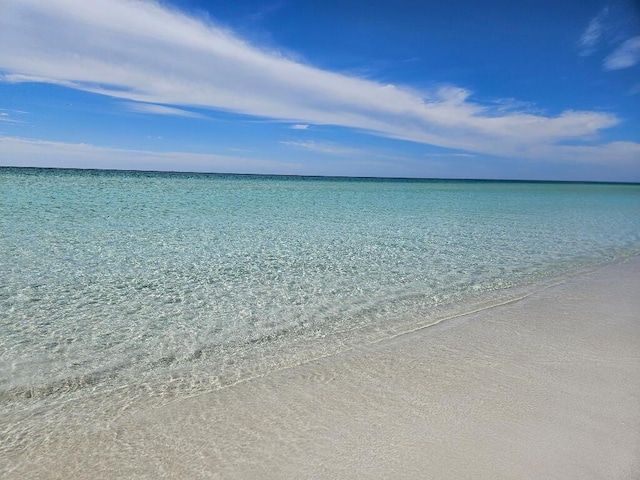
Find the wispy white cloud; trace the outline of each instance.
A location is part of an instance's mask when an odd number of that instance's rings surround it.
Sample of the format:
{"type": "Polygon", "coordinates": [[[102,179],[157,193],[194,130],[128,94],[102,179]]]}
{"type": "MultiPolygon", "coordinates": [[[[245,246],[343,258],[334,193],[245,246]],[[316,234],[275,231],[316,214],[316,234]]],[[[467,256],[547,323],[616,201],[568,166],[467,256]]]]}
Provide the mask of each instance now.
{"type": "MultiPolygon", "coordinates": [[[[170,151],[156,151],[113,148],[82,143],[56,142],[0,135],[0,166],[77,168],[202,172],[307,175],[318,175],[423,176],[430,172],[425,167],[425,163],[414,159],[386,155],[382,153],[333,144],[315,143],[317,153],[328,155],[321,162],[308,162],[286,159],[273,160],[248,156],[250,150],[235,148],[225,149],[238,153],[227,155],[170,151]]],[[[313,150],[313,144],[297,145],[301,149],[313,150]]]]}
{"type": "Polygon", "coordinates": [[[478,156],[474,154],[462,153],[458,153],[452,152],[450,153],[431,153],[424,155],[427,157],[443,157],[447,158],[454,157],[466,157],[470,158],[478,156]]]}
{"type": "MultiPolygon", "coordinates": [[[[566,163],[612,166],[626,166],[628,167],[640,165],[640,143],[619,141],[596,145],[559,145],[555,146],[543,145],[536,146],[531,152],[532,157],[544,161],[554,161],[560,154],[566,163]]],[[[636,169],[636,177],[638,176],[637,167],[636,169]]]]}
{"type": "Polygon", "coordinates": [[[259,22],[270,16],[281,9],[285,6],[285,2],[279,1],[278,2],[266,3],[259,8],[248,16],[248,20],[252,23],[259,22]]]}
{"type": "Polygon", "coordinates": [[[581,56],[587,56],[595,52],[596,47],[603,35],[605,28],[604,23],[609,11],[608,7],[604,7],[589,23],[581,36],[579,41],[580,53],[581,56]]]}
{"type": "Polygon", "coordinates": [[[633,66],[640,62],[640,36],[636,36],[628,39],[624,42],[605,59],[604,65],[607,70],[615,70],[632,67],[633,66]]]}
{"type": "Polygon", "coordinates": [[[21,138],[0,136],[0,166],[7,166],[119,169],[206,172],[262,173],[293,174],[299,173],[302,164],[266,160],[239,156],[197,153],[173,152],[164,152],[110,148],[81,143],[54,142],[21,138]]]}
{"type": "Polygon", "coordinates": [[[0,108],[0,122],[16,124],[25,124],[29,123],[22,117],[27,113],[23,111],[4,109],[0,108]],[[23,118],[16,118],[16,116],[21,117],[23,118]]]}
{"type": "Polygon", "coordinates": [[[632,31],[624,28],[625,22],[621,23],[621,17],[628,19],[631,12],[614,7],[610,12],[609,6],[605,6],[588,24],[579,41],[580,55],[585,56],[592,55],[601,44],[611,49],[611,45],[620,44],[605,58],[603,66],[607,70],[615,70],[632,67],[640,62],[640,36],[629,37],[632,31]],[[619,43],[623,38],[627,38],[624,42],[619,43]],[[615,21],[614,17],[619,17],[615,21]]]}
{"type": "MultiPolygon", "coordinates": [[[[341,174],[356,176],[404,176],[427,176],[431,174],[424,159],[418,159],[397,154],[397,152],[391,152],[374,148],[363,148],[331,142],[310,140],[304,141],[283,141],[279,143],[298,150],[304,150],[323,156],[322,164],[326,164],[330,160],[337,159],[346,168],[337,168],[334,164],[333,171],[342,170],[341,174]]],[[[308,174],[325,174],[322,170],[309,169],[308,174]]],[[[476,156],[469,153],[470,157],[476,156]]],[[[455,156],[456,152],[451,154],[455,156]]]]}
{"type": "MultiPolygon", "coordinates": [[[[141,109],[169,112],[167,108],[190,107],[218,109],[299,124],[334,125],[352,128],[378,135],[479,153],[517,158],[527,158],[542,145],[560,161],[564,151],[558,143],[568,141],[594,140],[601,130],[619,124],[619,119],[611,113],[583,111],[566,111],[558,115],[545,115],[526,109],[503,111],[471,101],[471,91],[453,86],[419,92],[407,87],[385,84],[357,77],[319,69],[289,58],[280,53],[251,45],[224,28],[148,0],[93,0],[89,3],[70,0],[4,0],[0,20],[0,69],[5,71],[4,81],[29,81],[46,82],[145,104],[141,109]]],[[[584,42],[595,42],[597,34],[592,32],[584,42]]]]}
{"type": "Polygon", "coordinates": [[[291,125],[290,128],[296,130],[306,130],[310,127],[309,126],[308,124],[293,124],[295,125],[291,125]]]}
{"type": "Polygon", "coordinates": [[[279,143],[292,147],[299,148],[319,153],[331,155],[353,156],[362,154],[363,150],[357,148],[340,145],[328,142],[304,141],[282,141],[279,143]]]}
{"type": "Polygon", "coordinates": [[[134,102],[126,102],[126,108],[132,111],[140,113],[144,113],[161,115],[180,116],[194,118],[206,118],[204,115],[173,107],[163,105],[134,102]]]}

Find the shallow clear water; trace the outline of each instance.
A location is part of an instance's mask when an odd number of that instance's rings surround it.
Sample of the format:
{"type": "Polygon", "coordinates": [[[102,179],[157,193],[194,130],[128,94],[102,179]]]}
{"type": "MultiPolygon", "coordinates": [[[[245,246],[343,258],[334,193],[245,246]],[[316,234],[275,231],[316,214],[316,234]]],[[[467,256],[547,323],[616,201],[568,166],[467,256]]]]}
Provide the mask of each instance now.
{"type": "Polygon", "coordinates": [[[91,394],[131,389],[149,396],[208,389],[343,348],[361,334],[383,336],[399,325],[426,322],[445,306],[463,306],[483,298],[498,298],[505,289],[640,252],[640,185],[353,179],[23,169],[1,168],[0,179],[0,412],[23,410],[36,403],[50,405],[91,394]]]}

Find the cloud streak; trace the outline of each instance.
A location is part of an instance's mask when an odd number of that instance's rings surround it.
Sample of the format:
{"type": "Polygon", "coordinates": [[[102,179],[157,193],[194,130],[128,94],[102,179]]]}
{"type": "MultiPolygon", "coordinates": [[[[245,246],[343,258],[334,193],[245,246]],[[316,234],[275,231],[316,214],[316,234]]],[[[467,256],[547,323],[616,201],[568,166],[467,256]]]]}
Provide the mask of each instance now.
{"type": "Polygon", "coordinates": [[[363,150],[356,148],[344,146],[326,142],[306,141],[281,141],[280,143],[291,147],[304,149],[310,151],[330,155],[347,156],[362,155],[363,150]]]}
{"type": "Polygon", "coordinates": [[[26,124],[28,123],[24,120],[14,118],[16,113],[22,116],[27,113],[22,111],[17,111],[5,109],[0,108],[0,122],[15,124],[26,124]]]}
{"type": "Polygon", "coordinates": [[[193,118],[207,118],[200,114],[177,108],[163,105],[134,102],[128,102],[126,105],[127,109],[139,113],[153,114],[160,115],[179,116],[193,118]]]}
{"type": "Polygon", "coordinates": [[[78,168],[138,170],[238,173],[298,174],[303,164],[282,162],[238,156],[199,153],[165,152],[111,148],[81,143],[55,142],[13,137],[0,137],[0,166],[78,168]]]}
{"type": "Polygon", "coordinates": [[[605,59],[604,67],[608,70],[617,70],[631,67],[640,62],[640,35],[629,39],[624,42],[605,59]]]}
{"type": "Polygon", "coordinates": [[[606,7],[589,22],[579,41],[580,51],[580,56],[588,56],[594,53],[597,45],[603,34],[605,29],[604,24],[605,20],[610,10],[606,7]]]}
{"type": "Polygon", "coordinates": [[[68,0],[5,0],[0,18],[0,68],[5,72],[4,81],[22,82],[29,81],[51,83],[139,103],[135,109],[149,113],[181,115],[190,113],[177,107],[215,109],[267,118],[300,125],[334,125],[356,129],[376,135],[480,153],[517,158],[532,158],[545,146],[547,154],[562,159],[565,149],[556,144],[567,141],[593,140],[601,130],[619,124],[619,119],[609,112],[567,111],[553,117],[524,111],[506,111],[473,102],[469,90],[449,86],[425,92],[319,69],[288,58],[278,52],[261,49],[244,41],[226,29],[147,0],[93,0],[87,3],[68,0]]]}

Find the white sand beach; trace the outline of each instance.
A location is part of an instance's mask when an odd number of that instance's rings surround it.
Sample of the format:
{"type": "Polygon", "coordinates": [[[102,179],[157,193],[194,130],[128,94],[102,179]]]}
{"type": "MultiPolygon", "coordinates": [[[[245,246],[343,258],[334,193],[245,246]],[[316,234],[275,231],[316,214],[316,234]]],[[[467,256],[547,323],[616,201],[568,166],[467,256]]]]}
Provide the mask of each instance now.
{"type": "Polygon", "coordinates": [[[353,479],[410,478],[457,479],[640,479],[640,257],[576,276],[515,302],[449,320],[434,326],[241,383],[225,389],[154,408],[134,408],[73,436],[60,427],[53,429],[48,440],[1,460],[8,478],[108,478],[353,479]]]}

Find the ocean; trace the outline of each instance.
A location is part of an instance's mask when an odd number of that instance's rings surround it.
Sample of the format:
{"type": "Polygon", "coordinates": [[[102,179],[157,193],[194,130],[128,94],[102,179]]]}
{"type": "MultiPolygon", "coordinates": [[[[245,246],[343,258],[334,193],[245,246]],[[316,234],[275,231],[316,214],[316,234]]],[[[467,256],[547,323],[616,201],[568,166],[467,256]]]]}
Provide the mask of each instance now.
{"type": "Polygon", "coordinates": [[[118,410],[142,401],[167,401],[221,388],[243,380],[420,328],[454,315],[504,302],[570,274],[640,253],[640,184],[611,184],[267,176],[17,168],[0,168],[0,418],[0,433],[5,448],[19,447],[31,433],[64,421],[89,404],[118,410]]]}

